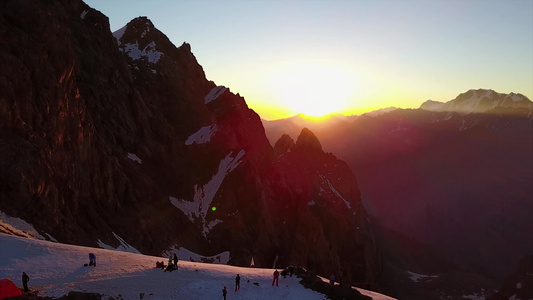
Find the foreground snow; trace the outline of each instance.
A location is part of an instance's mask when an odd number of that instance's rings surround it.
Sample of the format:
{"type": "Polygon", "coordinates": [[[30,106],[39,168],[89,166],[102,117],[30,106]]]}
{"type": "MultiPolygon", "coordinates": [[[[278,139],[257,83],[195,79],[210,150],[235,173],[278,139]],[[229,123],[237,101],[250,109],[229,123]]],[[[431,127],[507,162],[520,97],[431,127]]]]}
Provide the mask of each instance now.
{"type": "MultiPolygon", "coordinates": [[[[12,278],[17,285],[21,286],[21,274],[24,270],[31,278],[29,284],[30,290],[38,290],[41,296],[59,297],[71,291],[93,292],[116,298],[120,296],[124,299],[140,299],[140,294],[144,293],[144,299],[222,299],[222,290],[225,285],[228,289],[228,299],[300,299],[304,300],[327,299],[325,295],[306,289],[298,283],[299,279],[295,277],[281,278],[279,287],[271,287],[273,269],[248,268],[183,261],[178,262],[179,270],[170,273],[154,268],[156,261],[167,260],[159,257],[109,250],[61,244],[0,234],[0,278],[12,278]],[[83,264],[88,263],[88,255],[91,251],[97,258],[97,267],[84,267],[83,264]],[[237,273],[241,276],[241,290],[234,293],[234,279],[237,273]]],[[[394,299],[378,294],[368,292],[370,296],[377,300],[385,300],[394,299]]]]}

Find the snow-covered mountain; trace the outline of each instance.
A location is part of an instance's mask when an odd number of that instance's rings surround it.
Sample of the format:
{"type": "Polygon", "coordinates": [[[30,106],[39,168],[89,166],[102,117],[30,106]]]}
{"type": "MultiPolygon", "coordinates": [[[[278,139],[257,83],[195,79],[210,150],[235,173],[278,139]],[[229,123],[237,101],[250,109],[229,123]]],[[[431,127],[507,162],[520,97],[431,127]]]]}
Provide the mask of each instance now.
{"type": "MultiPolygon", "coordinates": [[[[101,294],[104,299],[179,299],[198,300],[222,298],[222,290],[226,285],[228,292],[228,299],[258,299],[318,300],[327,299],[325,295],[303,287],[296,276],[292,277],[280,278],[278,287],[271,286],[274,269],[251,268],[196,262],[180,257],[177,271],[167,272],[155,267],[156,262],[161,261],[167,263],[168,257],[149,256],[126,252],[62,244],[0,234],[0,278],[11,278],[14,283],[21,287],[20,277],[23,270],[30,276],[29,287],[32,292],[36,292],[39,296],[60,297],[72,291],[101,294]],[[97,266],[83,267],[88,261],[88,253],[96,254],[97,266]],[[235,277],[238,273],[241,277],[240,290],[235,293],[234,288],[235,277]]],[[[375,300],[395,300],[387,296],[361,289],[357,290],[375,300]]]]}
{"type": "Polygon", "coordinates": [[[437,101],[429,100],[423,103],[420,107],[420,109],[437,112],[454,112],[462,114],[481,113],[497,108],[526,108],[533,109],[533,102],[523,95],[518,93],[512,93],[508,94],[498,93],[490,89],[480,89],[476,90],[473,89],[461,94],[454,99],[444,103],[437,101]]]}

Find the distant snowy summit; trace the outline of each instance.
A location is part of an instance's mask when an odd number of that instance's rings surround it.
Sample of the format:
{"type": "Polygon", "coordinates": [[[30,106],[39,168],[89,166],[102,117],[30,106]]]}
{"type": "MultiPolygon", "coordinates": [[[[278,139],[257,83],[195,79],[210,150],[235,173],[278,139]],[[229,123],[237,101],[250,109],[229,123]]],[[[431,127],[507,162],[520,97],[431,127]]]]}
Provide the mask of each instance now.
{"type": "Polygon", "coordinates": [[[521,94],[513,93],[508,94],[498,93],[490,89],[483,89],[473,90],[473,89],[461,94],[454,99],[444,103],[438,101],[428,100],[421,105],[419,109],[438,112],[456,112],[462,114],[479,113],[486,112],[492,109],[499,108],[520,108],[533,109],[533,102],[525,96],[521,94]]]}

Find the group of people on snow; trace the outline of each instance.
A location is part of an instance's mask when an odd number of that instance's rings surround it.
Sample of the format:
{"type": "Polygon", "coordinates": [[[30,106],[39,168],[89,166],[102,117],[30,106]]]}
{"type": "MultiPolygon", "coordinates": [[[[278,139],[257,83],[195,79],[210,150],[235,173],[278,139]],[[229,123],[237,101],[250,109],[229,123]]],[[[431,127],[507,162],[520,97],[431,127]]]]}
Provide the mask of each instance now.
{"type": "MultiPolygon", "coordinates": [[[[169,257],[168,264],[165,268],[164,261],[156,262],[156,268],[160,268],[164,269],[164,272],[169,271],[178,270],[178,259],[176,254],[174,252],[173,256],[169,257]]],[[[30,279],[28,275],[24,272],[22,272],[22,280],[24,292],[29,292],[28,283],[30,279]]],[[[273,277],[272,286],[279,286],[279,279],[280,273],[278,270],[274,270],[273,277]]],[[[96,257],[94,253],[89,253],[89,266],[96,266],[96,257]]],[[[294,270],[292,266],[282,271],[281,275],[285,278],[288,273],[292,277],[294,270]]],[[[241,279],[238,273],[235,278],[235,292],[240,291],[240,281],[241,279]]],[[[228,287],[224,286],[222,292],[224,300],[226,300],[227,294],[227,288],[228,287]]],[[[330,282],[333,286],[335,279],[333,274],[330,278],[330,282]]],[[[257,285],[259,283],[253,283],[257,285]]],[[[87,264],[84,265],[87,266],[87,264]]],[[[247,281],[250,282],[250,280],[247,281]]]]}
{"type": "MultiPolygon", "coordinates": [[[[173,256],[169,257],[168,264],[165,268],[164,261],[156,262],[156,268],[160,268],[164,269],[164,272],[169,271],[178,270],[178,259],[176,254],[174,252],[173,256]]],[[[29,276],[24,272],[22,272],[22,280],[24,292],[29,292],[28,286],[29,276]]],[[[272,286],[279,286],[279,279],[280,273],[278,270],[274,270],[273,277],[272,286]]],[[[96,257],[94,253],[89,253],[89,266],[96,266],[96,257]]],[[[238,273],[235,278],[235,292],[240,291],[240,281],[241,279],[238,273]]],[[[281,275],[282,274],[285,279],[287,273],[292,277],[294,271],[292,266],[287,269],[282,271],[281,275]]],[[[224,300],[226,300],[227,292],[227,288],[225,285],[222,291],[224,300]]],[[[335,278],[333,275],[330,278],[330,283],[334,284],[335,278]]]]}
{"type": "MultiPolygon", "coordinates": [[[[238,273],[235,278],[235,291],[236,293],[239,289],[240,291],[240,276],[238,273]]],[[[227,292],[227,288],[228,287],[224,286],[222,291],[223,299],[226,300],[227,292]]]]}
{"type": "Polygon", "coordinates": [[[174,252],[173,256],[169,257],[168,263],[166,267],[165,268],[164,261],[159,262],[158,260],[156,263],[156,268],[160,268],[164,269],[164,272],[168,272],[167,271],[171,272],[174,270],[178,270],[178,259],[176,254],[174,252]]]}

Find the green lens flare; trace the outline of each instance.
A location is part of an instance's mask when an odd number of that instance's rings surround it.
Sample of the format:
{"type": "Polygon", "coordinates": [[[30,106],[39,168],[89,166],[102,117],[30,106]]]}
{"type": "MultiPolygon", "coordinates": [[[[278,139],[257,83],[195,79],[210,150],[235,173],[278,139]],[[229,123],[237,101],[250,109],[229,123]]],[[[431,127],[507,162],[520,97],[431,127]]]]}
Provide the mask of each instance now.
{"type": "Polygon", "coordinates": [[[217,208],[213,206],[211,209],[213,210],[211,211],[216,211],[217,208]]]}

